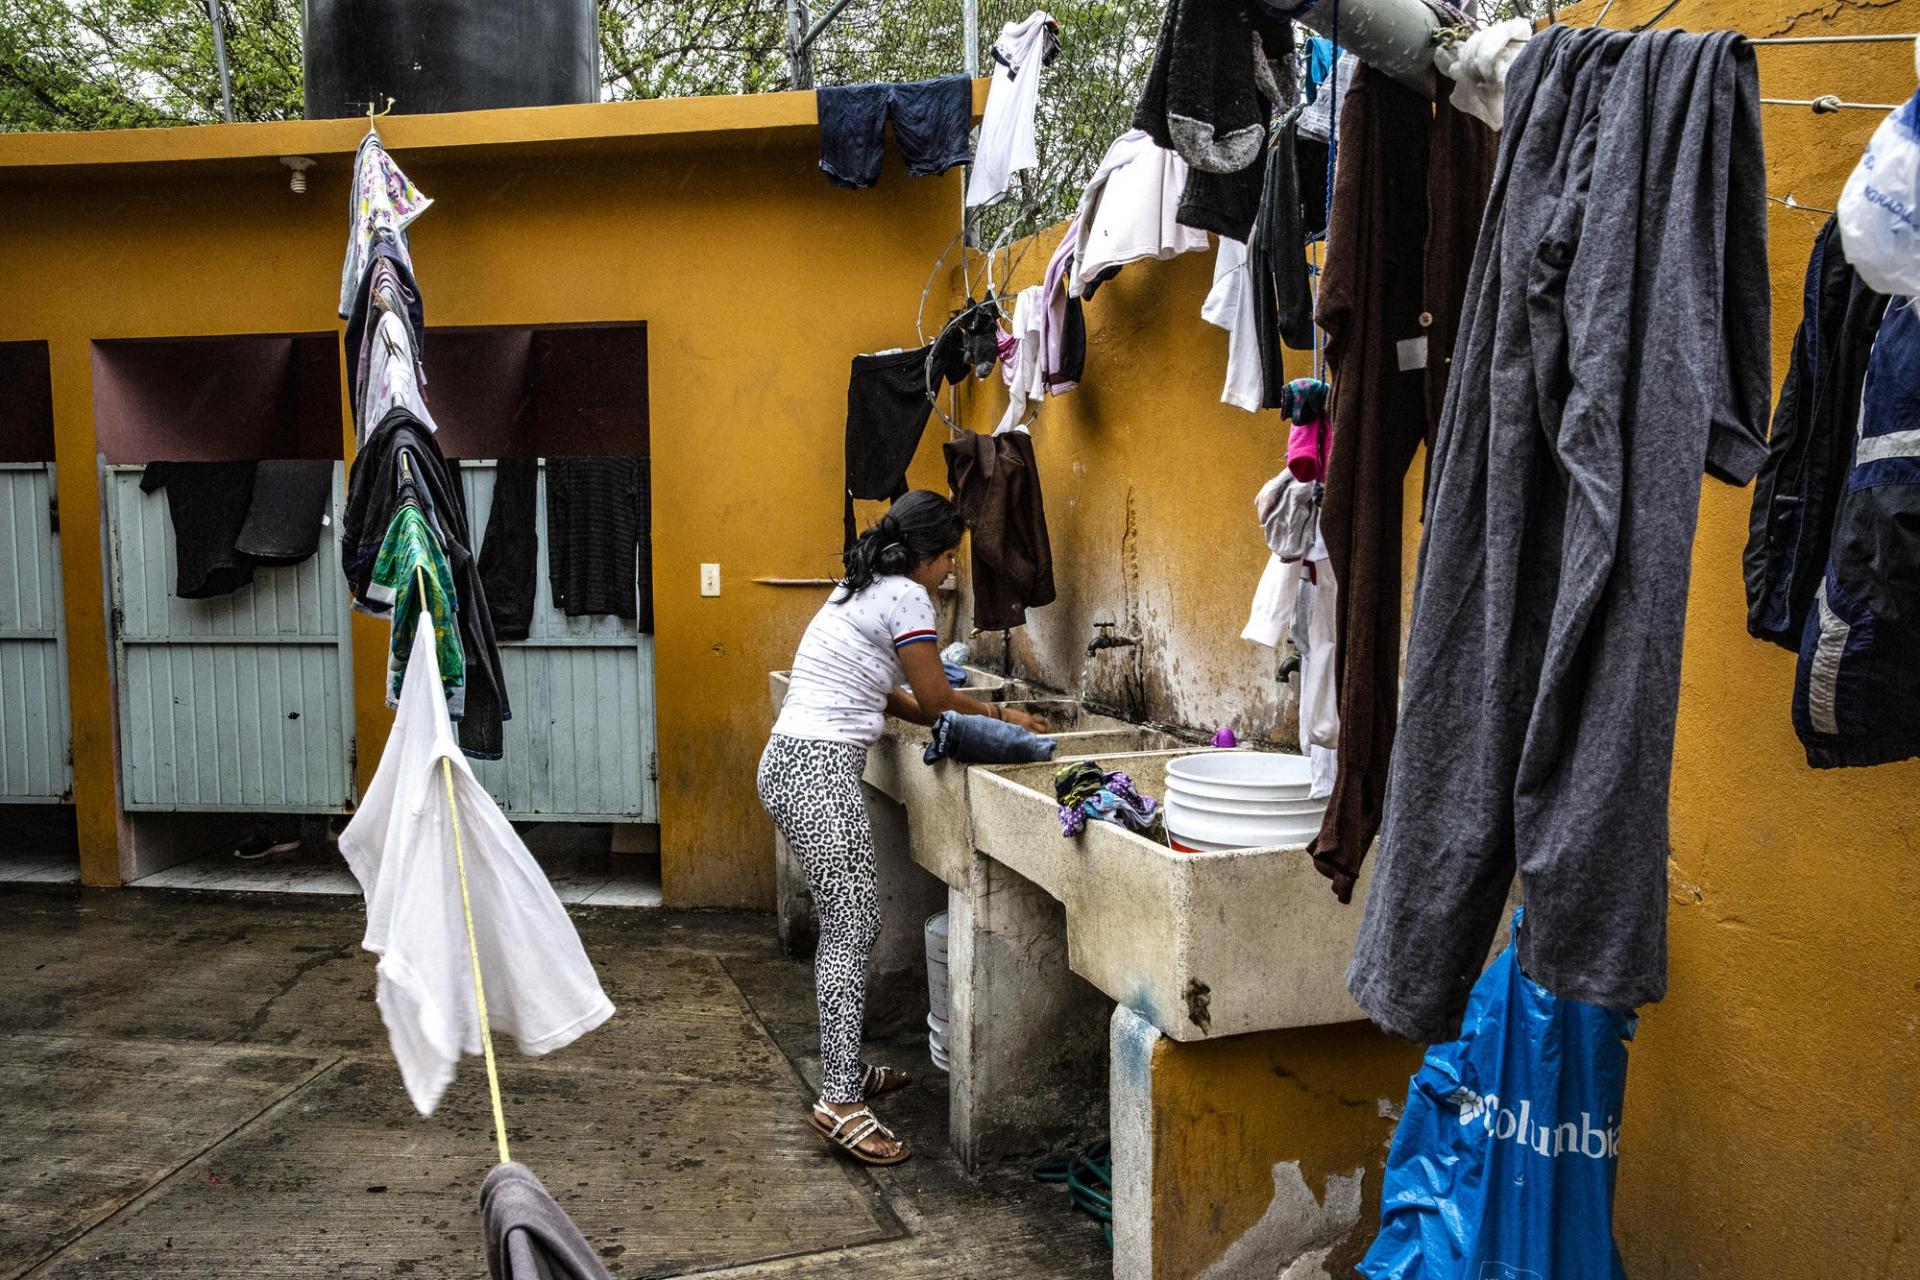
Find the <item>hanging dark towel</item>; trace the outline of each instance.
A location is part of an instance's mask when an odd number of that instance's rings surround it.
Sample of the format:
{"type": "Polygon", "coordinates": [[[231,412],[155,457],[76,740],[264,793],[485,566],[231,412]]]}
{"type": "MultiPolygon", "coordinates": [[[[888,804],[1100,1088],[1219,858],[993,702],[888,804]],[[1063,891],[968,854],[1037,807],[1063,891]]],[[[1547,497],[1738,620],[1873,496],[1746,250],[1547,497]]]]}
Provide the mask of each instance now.
{"type": "Polygon", "coordinates": [[[248,514],[236,540],[236,551],[264,566],[296,566],[313,555],[319,547],[332,494],[334,462],[325,460],[274,460],[263,460],[256,465],[248,514]]]}
{"type": "Polygon", "coordinates": [[[593,1248],[536,1176],[523,1164],[514,1162],[497,1165],[485,1179],[480,1195],[480,1212],[490,1279],[495,1280],[612,1280],[593,1248]]]}
{"type": "Polygon", "coordinates": [[[846,489],[843,514],[845,547],[850,548],[858,537],[853,510],[853,500],[894,500],[907,492],[906,475],[934,407],[927,388],[927,361],[934,347],[930,346],[884,355],[860,355],[853,358],[849,381],[845,442],[846,489]]]}
{"type": "Polygon", "coordinates": [[[479,573],[487,597],[497,638],[503,641],[524,641],[529,635],[537,589],[538,532],[535,528],[539,465],[536,458],[502,458],[496,464],[492,504],[479,558],[479,573]]]}
{"type": "Polygon", "coordinates": [[[1257,9],[1252,0],[1169,0],[1150,71],[1133,118],[1134,127],[1144,130],[1161,146],[1177,152],[1193,169],[1212,174],[1238,174],[1259,162],[1271,104],[1282,99],[1270,63],[1292,57],[1290,23],[1257,9]]]}
{"type": "Polygon", "coordinates": [[[1327,218],[1329,145],[1325,142],[1299,136],[1296,142],[1295,166],[1300,205],[1301,228],[1305,237],[1310,240],[1325,236],[1327,218]]]}
{"type": "Polygon", "coordinates": [[[1084,378],[1087,349],[1087,339],[1083,304],[1080,298],[1070,296],[1065,305],[1065,321],[1062,334],[1059,366],[1050,380],[1054,384],[1070,383],[1077,384],[1084,378]]]}
{"type": "Polygon", "coordinates": [[[1050,547],[1032,439],[1026,431],[1014,430],[996,435],[967,434],[944,445],[950,489],[970,529],[974,626],[981,630],[1005,630],[1025,624],[1025,609],[1053,603],[1055,596],[1050,547]]]}
{"type": "Polygon", "coordinates": [[[1835,516],[1846,484],[1868,363],[1889,299],[1861,282],[1842,252],[1837,221],[1830,218],[1819,236],[1808,265],[1802,314],[1772,425],[1768,454],[1757,477],[1744,564],[1750,634],[1799,651],[1806,622],[1827,566],[1835,516]]]}
{"type": "Polygon", "coordinates": [[[148,494],[165,487],[176,546],[176,596],[185,599],[205,599],[229,594],[253,580],[253,562],[235,548],[249,512],[257,463],[251,462],[152,462],[145,467],[140,488],[148,494]]]}
{"type": "Polygon", "coordinates": [[[1356,874],[1379,827],[1396,721],[1401,618],[1402,494],[1405,474],[1426,432],[1425,383],[1420,369],[1402,367],[1398,343],[1419,338],[1423,300],[1430,103],[1371,67],[1363,69],[1342,109],[1335,201],[1319,298],[1319,323],[1326,333],[1331,435],[1320,525],[1339,592],[1335,666],[1340,722],[1338,773],[1322,827],[1309,849],[1342,902],[1349,901],[1356,874]]]}
{"type": "Polygon", "coordinates": [[[379,547],[403,497],[417,501],[441,540],[454,579],[458,626],[465,664],[466,694],[457,732],[463,753],[479,759],[500,759],[504,748],[504,721],[512,715],[501,665],[496,634],[473,552],[474,543],[457,466],[445,459],[433,435],[403,406],[390,411],[356,454],[349,473],[347,508],[341,531],[341,563],[358,609],[382,612],[368,601],[367,589],[379,547]]]}
{"type": "Polygon", "coordinates": [[[1295,149],[1297,130],[1294,119],[1284,118],[1275,130],[1265,158],[1261,207],[1254,235],[1249,244],[1249,271],[1254,290],[1255,324],[1263,377],[1263,404],[1268,408],[1279,408],[1288,380],[1281,349],[1282,343],[1296,350],[1311,351],[1315,345],[1313,302],[1305,259],[1305,235],[1300,224],[1295,149]]]}
{"type": "Polygon", "coordinates": [[[555,606],[570,616],[605,615],[634,619],[640,632],[653,631],[648,461],[642,457],[549,458],[547,460],[547,530],[550,585],[555,606]]]}

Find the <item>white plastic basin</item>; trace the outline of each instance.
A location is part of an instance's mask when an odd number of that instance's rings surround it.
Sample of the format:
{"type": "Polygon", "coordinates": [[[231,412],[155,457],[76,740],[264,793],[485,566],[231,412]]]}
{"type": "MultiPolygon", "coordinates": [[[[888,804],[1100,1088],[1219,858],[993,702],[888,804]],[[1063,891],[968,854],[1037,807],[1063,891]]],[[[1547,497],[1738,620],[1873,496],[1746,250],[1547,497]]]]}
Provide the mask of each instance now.
{"type": "Polygon", "coordinates": [[[1310,796],[1313,780],[1309,761],[1303,756],[1275,753],[1239,751],[1220,751],[1179,757],[1167,764],[1167,790],[1222,799],[1304,800],[1310,796]]]}
{"type": "Polygon", "coordinates": [[[1189,844],[1194,840],[1231,848],[1282,846],[1304,843],[1317,834],[1321,827],[1322,813],[1313,813],[1279,816],[1238,816],[1214,814],[1191,809],[1170,796],[1165,805],[1165,820],[1169,835],[1189,844]]]}

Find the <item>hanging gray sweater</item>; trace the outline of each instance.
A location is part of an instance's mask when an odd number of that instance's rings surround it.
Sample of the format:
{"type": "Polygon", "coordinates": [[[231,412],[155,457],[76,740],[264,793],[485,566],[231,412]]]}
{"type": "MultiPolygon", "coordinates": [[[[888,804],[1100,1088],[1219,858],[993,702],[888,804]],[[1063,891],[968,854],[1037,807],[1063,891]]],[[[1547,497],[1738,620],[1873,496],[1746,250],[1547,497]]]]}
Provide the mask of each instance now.
{"type": "Polygon", "coordinates": [[[1736,33],[1619,32],[1554,26],[1534,36],[1510,73],[1501,155],[1460,324],[1451,382],[1431,461],[1429,512],[1408,650],[1402,722],[1392,759],[1377,867],[1348,979],[1361,1008],[1385,1028],[1418,1040],[1450,1037],[1486,954],[1517,865],[1530,917],[1519,956],[1526,974],[1560,996],[1625,1009],[1664,995],[1669,789],[1687,596],[1702,471],[1737,485],[1750,481],[1763,456],[1771,370],[1764,169],[1753,52],[1736,33]]]}

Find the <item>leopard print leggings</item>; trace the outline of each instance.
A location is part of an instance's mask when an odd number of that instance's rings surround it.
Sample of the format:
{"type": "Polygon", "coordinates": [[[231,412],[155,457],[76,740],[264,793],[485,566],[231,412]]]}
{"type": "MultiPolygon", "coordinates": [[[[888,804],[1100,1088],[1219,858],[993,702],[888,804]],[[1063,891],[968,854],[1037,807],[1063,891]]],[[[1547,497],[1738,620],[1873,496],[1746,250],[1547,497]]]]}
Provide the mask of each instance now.
{"type": "Polygon", "coordinates": [[[863,1100],[862,1036],[868,963],[881,927],[871,826],[861,786],[867,751],[859,744],[793,738],[775,734],[762,755],[757,787],[764,807],[806,869],[821,924],[815,963],[821,1050],[821,1098],[830,1103],[853,1103],[863,1100]]]}

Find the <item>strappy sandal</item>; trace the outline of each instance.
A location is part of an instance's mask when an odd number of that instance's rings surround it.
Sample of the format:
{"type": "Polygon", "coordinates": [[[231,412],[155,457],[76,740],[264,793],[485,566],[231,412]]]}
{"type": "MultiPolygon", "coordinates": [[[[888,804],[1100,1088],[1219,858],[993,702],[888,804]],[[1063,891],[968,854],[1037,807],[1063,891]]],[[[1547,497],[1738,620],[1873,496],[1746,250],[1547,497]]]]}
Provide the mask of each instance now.
{"type": "Polygon", "coordinates": [[[815,1102],[809,1117],[809,1124],[831,1149],[836,1149],[868,1166],[883,1167],[898,1165],[910,1157],[911,1151],[902,1143],[894,1154],[887,1156],[876,1155],[863,1149],[860,1145],[876,1134],[892,1142],[898,1142],[896,1136],[876,1119],[870,1110],[864,1107],[844,1117],[837,1115],[821,1103],[815,1102]]]}
{"type": "Polygon", "coordinates": [[[862,1098],[869,1101],[910,1086],[914,1080],[909,1074],[886,1066],[865,1065],[863,1069],[862,1086],[862,1098]]]}

